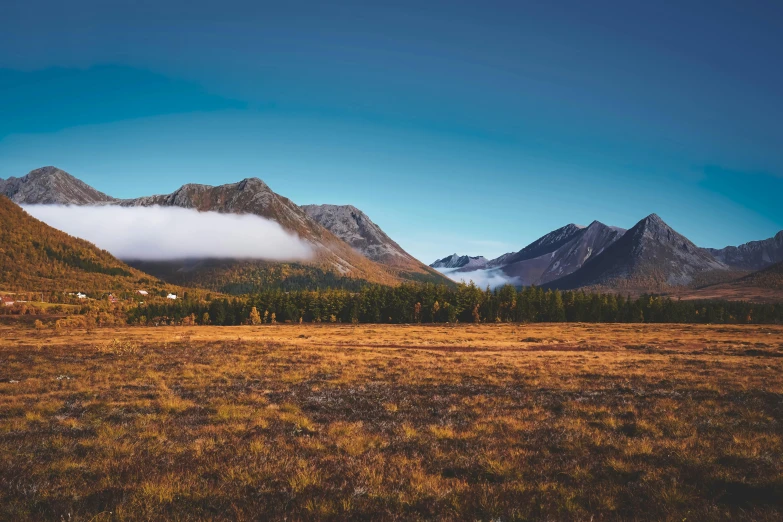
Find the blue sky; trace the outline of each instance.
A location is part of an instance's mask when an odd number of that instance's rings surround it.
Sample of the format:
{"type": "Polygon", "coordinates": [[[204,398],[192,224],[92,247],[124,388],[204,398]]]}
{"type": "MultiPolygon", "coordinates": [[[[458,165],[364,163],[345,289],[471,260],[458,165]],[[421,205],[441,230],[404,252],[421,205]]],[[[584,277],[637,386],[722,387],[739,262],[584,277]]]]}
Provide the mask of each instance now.
{"type": "Polygon", "coordinates": [[[73,1],[68,3],[34,1],[2,3],[0,15],[0,177],[19,176],[38,166],[55,165],[118,198],[168,192],[187,182],[221,184],[256,175],[296,203],[349,203],[361,208],[408,251],[427,262],[454,252],[492,256],[518,249],[548,231],[570,222],[586,224],[595,219],[626,228],[653,211],[699,245],[718,247],[769,237],[783,228],[783,67],[783,4],[777,1],[645,2],[628,1],[494,2],[290,2],[283,5],[260,2],[73,1]]]}

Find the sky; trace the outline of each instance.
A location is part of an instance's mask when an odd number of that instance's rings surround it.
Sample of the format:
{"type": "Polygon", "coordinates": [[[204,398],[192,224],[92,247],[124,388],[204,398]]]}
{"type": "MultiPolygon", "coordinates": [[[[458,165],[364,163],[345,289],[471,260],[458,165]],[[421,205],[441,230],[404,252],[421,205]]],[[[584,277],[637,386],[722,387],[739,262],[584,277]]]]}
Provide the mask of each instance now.
{"type": "Polygon", "coordinates": [[[39,166],[55,165],[115,198],[171,192],[186,182],[221,184],[256,176],[296,203],[352,204],[360,208],[405,249],[426,263],[453,253],[492,257],[519,249],[545,233],[571,222],[586,225],[595,220],[627,229],[653,211],[700,246],[719,247],[770,237],[783,228],[783,14],[781,1],[529,1],[329,2],[83,1],[54,1],[0,2],[0,178],[22,175],[39,166]]]}

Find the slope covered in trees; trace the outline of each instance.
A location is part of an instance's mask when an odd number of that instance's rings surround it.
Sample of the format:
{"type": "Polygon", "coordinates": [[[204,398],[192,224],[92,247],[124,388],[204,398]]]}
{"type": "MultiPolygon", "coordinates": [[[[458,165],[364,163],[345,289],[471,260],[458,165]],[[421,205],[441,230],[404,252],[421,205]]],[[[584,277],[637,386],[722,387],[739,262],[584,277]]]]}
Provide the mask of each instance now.
{"type": "Polygon", "coordinates": [[[738,284],[763,288],[768,288],[778,290],[783,290],[783,262],[780,262],[765,269],[751,274],[737,281],[738,284]]]}
{"type": "Polygon", "coordinates": [[[355,291],[370,283],[366,280],[343,276],[310,264],[274,262],[259,260],[232,260],[208,259],[202,260],[168,261],[129,261],[130,265],[146,273],[173,284],[195,288],[200,288],[233,295],[253,293],[268,289],[292,290],[330,288],[346,289],[355,291]]]}
{"type": "Polygon", "coordinates": [[[155,279],[126,265],[107,252],[99,249],[87,241],[70,236],[32,217],[5,196],[0,196],[0,289],[11,291],[17,290],[30,291],[75,291],[90,292],[133,289],[142,285],[146,288],[157,287],[155,279]]]}

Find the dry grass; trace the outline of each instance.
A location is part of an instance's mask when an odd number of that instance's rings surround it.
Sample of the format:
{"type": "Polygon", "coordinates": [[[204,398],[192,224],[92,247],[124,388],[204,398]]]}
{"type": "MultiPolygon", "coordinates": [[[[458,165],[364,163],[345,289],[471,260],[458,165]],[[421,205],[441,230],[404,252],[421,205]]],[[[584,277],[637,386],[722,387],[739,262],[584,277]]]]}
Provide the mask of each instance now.
{"type": "Polygon", "coordinates": [[[0,520],[310,519],[570,520],[633,519],[676,520],[781,520],[783,512],[783,327],[567,324],[563,325],[357,326],[297,326],[105,329],[59,333],[0,325],[0,520]]]}

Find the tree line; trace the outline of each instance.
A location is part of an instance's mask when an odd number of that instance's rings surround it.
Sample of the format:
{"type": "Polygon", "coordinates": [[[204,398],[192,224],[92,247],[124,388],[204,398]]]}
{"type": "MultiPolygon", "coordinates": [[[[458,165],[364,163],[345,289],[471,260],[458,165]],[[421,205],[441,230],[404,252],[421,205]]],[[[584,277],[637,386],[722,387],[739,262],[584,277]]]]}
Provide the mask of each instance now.
{"type": "Polygon", "coordinates": [[[237,298],[201,299],[190,298],[167,303],[148,303],[128,310],[128,321],[132,324],[197,324],[230,325],[291,322],[388,323],[394,324],[415,323],[559,322],[609,322],[783,324],[783,304],[763,304],[729,301],[683,301],[655,295],[643,295],[636,298],[608,293],[548,290],[536,287],[515,288],[509,285],[492,290],[483,290],[470,283],[449,287],[442,285],[409,283],[394,287],[374,285],[355,291],[337,289],[283,291],[278,289],[261,291],[252,295],[237,298]]]}

